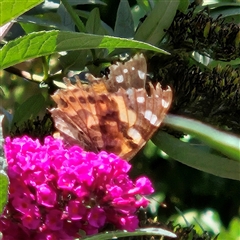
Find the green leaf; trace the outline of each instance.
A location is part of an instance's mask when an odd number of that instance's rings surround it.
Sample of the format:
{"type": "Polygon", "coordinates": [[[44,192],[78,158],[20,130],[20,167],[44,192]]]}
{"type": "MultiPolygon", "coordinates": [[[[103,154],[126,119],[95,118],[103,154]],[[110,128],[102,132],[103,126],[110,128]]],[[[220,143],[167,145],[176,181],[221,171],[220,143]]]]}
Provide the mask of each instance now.
{"type": "Polygon", "coordinates": [[[60,63],[64,70],[74,70],[78,71],[84,69],[86,62],[87,56],[92,54],[91,53],[90,50],[76,50],[78,51],[73,51],[69,52],[65,55],[60,57],[59,59],[60,63]]]}
{"type": "Polygon", "coordinates": [[[238,239],[240,236],[240,218],[238,217],[234,217],[236,218],[233,218],[229,224],[229,235],[234,239],[238,239]]]}
{"type": "Polygon", "coordinates": [[[9,179],[6,173],[2,170],[0,170],[0,197],[1,195],[0,202],[0,215],[1,215],[8,200],[8,193],[9,179]]]}
{"type": "Polygon", "coordinates": [[[232,17],[232,23],[234,20],[237,24],[239,22],[240,18],[240,3],[239,6],[231,7],[227,7],[229,6],[218,8],[211,10],[210,15],[211,17],[215,19],[215,18],[219,17],[220,14],[221,16],[221,18],[232,17]]]}
{"type": "Polygon", "coordinates": [[[225,7],[234,6],[239,7],[239,2],[236,2],[240,0],[238,0],[235,2],[224,1],[222,2],[214,0],[215,1],[208,1],[204,0],[202,6],[199,8],[197,9],[200,11],[203,9],[207,6],[210,8],[208,9],[215,9],[221,7],[225,7]]]}
{"type": "Polygon", "coordinates": [[[162,150],[171,157],[176,160],[186,165],[197,169],[220,177],[232,179],[240,181],[240,162],[235,161],[230,159],[211,154],[201,150],[196,147],[191,145],[188,143],[182,142],[166,132],[161,131],[155,134],[151,140],[155,144],[162,150]]]}
{"type": "MultiPolygon", "coordinates": [[[[170,218],[175,224],[179,224],[182,226],[186,225],[189,227],[193,225],[194,229],[197,233],[202,234],[204,230],[205,231],[209,231],[215,235],[216,235],[220,232],[221,224],[221,220],[219,215],[218,212],[210,208],[208,208],[201,211],[199,211],[195,209],[190,209],[186,211],[182,212],[181,211],[177,209],[179,213],[179,215],[174,215],[170,218]]],[[[210,240],[210,238],[201,236],[203,237],[198,237],[201,239],[208,239],[210,240]]],[[[190,237],[186,239],[194,239],[194,237],[190,237]]],[[[214,238],[211,238],[211,240],[214,240],[214,238]]]]}
{"type": "Polygon", "coordinates": [[[165,51],[160,49],[149,44],[133,40],[126,39],[113,37],[71,32],[62,32],[54,30],[52,31],[48,31],[36,32],[14,40],[9,42],[0,49],[0,69],[3,69],[21,62],[25,61],[29,59],[47,55],[62,51],[67,51],[88,49],[109,48],[120,48],[141,49],[154,51],[160,53],[169,54],[165,51]]]}
{"type": "Polygon", "coordinates": [[[69,1],[69,5],[70,4],[74,6],[75,5],[82,5],[91,4],[95,4],[108,5],[104,2],[99,0],[73,0],[69,1]]]}
{"type": "MultiPolygon", "coordinates": [[[[113,35],[113,31],[111,27],[101,20],[100,21],[101,25],[107,33],[106,35],[113,35]]],[[[88,19],[90,14],[90,13],[86,11],[78,10],[76,9],[75,11],[78,15],[79,16],[83,18],[88,19]]]]}
{"type": "Polygon", "coordinates": [[[157,228],[147,228],[137,229],[133,232],[121,231],[110,232],[97,234],[84,238],[86,240],[101,240],[112,239],[113,236],[118,238],[122,237],[139,236],[150,236],[154,235],[170,237],[170,238],[174,238],[178,237],[173,233],[167,230],[166,230],[159,227],[157,228]]]}
{"type": "Polygon", "coordinates": [[[4,116],[2,115],[0,115],[0,197],[0,215],[1,215],[8,200],[8,193],[9,179],[5,171],[6,171],[7,164],[6,160],[4,156],[3,142],[4,142],[2,130],[2,121],[4,116]]]}
{"type": "Polygon", "coordinates": [[[102,27],[101,22],[99,10],[98,8],[95,8],[91,11],[86,24],[86,29],[88,33],[102,35],[107,34],[107,31],[102,27]]]}
{"type": "Polygon", "coordinates": [[[19,16],[30,9],[43,2],[43,0],[24,0],[26,1],[20,0],[2,0],[0,4],[0,26],[10,21],[19,16]]]}
{"type": "Polygon", "coordinates": [[[131,9],[127,0],[125,1],[120,1],[117,12],[116,20],[114,30],[114,35],[120,37],[128,38],[132,38],[134,35],[134,23],[131,11],[131,9]]]}
{"type": "Polygon", "coordinates": [[[142,8],[137,5],[133,6],[135,7],[132,7],[131,11],[134,23],[134,29],[137,29],[142,22],[142,20],[146,13],[145,12],[143,9],[144,8],[142,8]]]}
{"type": "Polygon", "coordinates": [[[238,65],[240,64],[240,58],[235,58],[237,59],[226,62],[222,61],[214,60],[209,63],[207,67],[212,69],[213,68],[219,65],[223,67],[227,66],[228,65],[233,65],[231,66],[238,65]]]}
{"type": "Polygon", "coordinates": [[[152,11],[140,26],[137,31],[135,35],[134,39],[139,40],[150,43],[154,45],[157,45],[162,39],[165,34],[164,30],[169,28],[173,20],[179,5],[180,0],[170,0],[168,1],[155,1],[155,5],[152,11]]]}
{"type": "Polygon", "coordinates": [[[29,98],[18,107],[15,112],[13,118],[11,126],[13,127],[15,122],[16,123],[19,125],[27,120],[32,117],[36,117],[38,113],[39,115],[40,110],[44,109],[45,107],[45,99],[42,94],[38,94],[34,95],[29,98]]]}
{"type": "MultiPolygon", "coordinates": [[[[85,34],[86,30],[85,27],[83,23],[71,6],[69,1],[67,0],[61,0],[61,4],[65,7],[66,13],[66,14],[70,16],[66,18],[71,20],[70,21],[70,22],[73,27],[73,23],[78,28],[79,32],[84,32],[85,34]]],[[[71,29],[71,26],[70,27],[71,29]]]]}
{"type": "Polygon", "coordinates": [[[65,31],[70,31],[70,29],[68,27],[61,24],[61,20],[58,14],[50,12],[51,13],[45,13],[41,15],[30,16],[28,15],[23,15],[19,17],[16,19],[24,30],[26,34],[36,31],[44,31],[48,30],[57,29],[65,31]]]}
{"type": "Polygon", "coordinates": [[[151,2],[153,1],[149,0],[137,0],[137,5],[138,3],[139,7],[145,11],[145,13],[150,12],[152,10],[152,6],[151,2]]]}
{"type": "Polygon", "coordinates": [[[199,121],[183,117],[177,116],[170,114],[168,114],[164,120],[165,124],[177,130],[182,131],[191,135],[197,138],[205,143],[209,146],[217,150],[223,154],[235,160],[240,162],[240,137],[224,132],[205,124],[199,121]]]}
{"type": "Polygon", "coordinates": [[[65,7],[62,2],[61,2],[58,8],[57,13],[60,17],[61,19],[61,23],[67,28],[71,31],[75,31],[75,23],[72,17],[65,7]]]}
{"type": "Polygon", "coordinates": [[[180,5],[179,3],[178,9],[179,11],[184,12],[187,10],[190,3],[190,1],[188,0],[180,0],[180,5]]]}

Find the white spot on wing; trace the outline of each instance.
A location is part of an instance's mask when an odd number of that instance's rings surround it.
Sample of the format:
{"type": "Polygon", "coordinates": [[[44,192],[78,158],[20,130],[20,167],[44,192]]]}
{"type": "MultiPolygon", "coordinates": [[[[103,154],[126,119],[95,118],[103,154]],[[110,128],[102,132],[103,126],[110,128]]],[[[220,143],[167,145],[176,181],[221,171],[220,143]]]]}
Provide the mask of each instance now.
{"type": "Polygon", "coordinates": [[[122,83],[124,80],[123,75],[118,75],[117,77],[116,75],[116,80],[118,83],[122,83]]]}
{"type": "Polygon", "coordinates": [[[169,102],[168,102],[163,99],[162,100],[162,105],[165,109],[166,108],[169,106],[169,102]]]}
{"type": "Polygon", "coordinates": [[[146,110],[144,114],[144,117],[148,120],[150,121],[151,120],[152,112],[153,111],[147,110],[146,110]]]}
{"type": "Polygon", "coordinates": [[[126,90],[126,92],[128,95],[132,95],[133,93],[133,89],[129,88],[126,90]]]}
{"type": "Polygon", "coordinates": [[[135,140],[140,139],[142,138],[141,133],[140,135],[139,131],[134,128],[130,128],[127,133],[129,137],[130,137],[135,140]]]}
{"type": "Polygon", "coordinates": [[[134,71],[135,69],[135,67],[130,68],[134,71]]]}
{"type": "Polygon", "coordinates": [[[138,75],[140,79],[144,80],[146,75],[145,72],[144,72],[140,70],[138,70],[138,75]]]}
{"type": "Polygon", "coordinates": [[[137,97],[137,102],[140,103],[144,103],[145,102],[145,98],[143,97],[137,97]]]}
{"type": "Polygon", "coordinates": [[[123,73],[128,73],[128,69],[123,69],[123,73]]]}
{"type": "Polygon", "coordinates": [[[154,113],[151,118],[150,122],[152,125],[156,125],[157,127],[157,124],[156,124],[158,120],[158,118],[157,117],[154,113]]]}

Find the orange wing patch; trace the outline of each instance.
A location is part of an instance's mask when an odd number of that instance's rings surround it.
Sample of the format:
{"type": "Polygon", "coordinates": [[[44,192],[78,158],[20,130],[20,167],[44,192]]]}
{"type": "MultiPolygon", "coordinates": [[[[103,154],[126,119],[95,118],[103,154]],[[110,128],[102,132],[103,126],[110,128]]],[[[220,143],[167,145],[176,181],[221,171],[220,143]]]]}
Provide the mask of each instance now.
{"type": "Polygon", "coordinates": [[[98,152],[104,150],[110,153],[114,153],[126,160],[130,160],[143,146],[149,140],[153,134],[159,127],[164,117],[170,106],[172,99],[172,92],[169,87],[164,91],[159,83],[155,87],[150,83],[150,94],[148,95],[145,89],[146,75],[146,60],[142,54],[138,54],[125,64],[119,63],[110,66],[110,73],[108,77],[96,78],[90,74],[87,76],[91,84],[87,86],[82,84],[78,81],[76,85],[72,85],[69,80],[65,79],[67,85],[66,89],[59,90],[52,96],[54,101],[57,103],[57,107],[50,110],[54,119],[56,127],[67,144],[72,145],[76,144],[88,151],[98,152]]]}

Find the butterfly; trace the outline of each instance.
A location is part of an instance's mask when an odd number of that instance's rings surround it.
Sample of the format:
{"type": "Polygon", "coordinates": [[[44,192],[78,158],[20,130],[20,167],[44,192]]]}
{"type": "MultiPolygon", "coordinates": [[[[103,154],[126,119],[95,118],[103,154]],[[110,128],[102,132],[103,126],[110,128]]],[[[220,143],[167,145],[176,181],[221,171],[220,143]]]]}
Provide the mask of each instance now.
{"type": "Polygon", "coordinates": [[[66,88],[57,90],[52,97],[58,106],[50,110],[56,126],[61,136],[68,145],[80,145],[84,150],[89,151],[98,152],[103,150],[109,153],[113,153],[128,161],[141,149],[159,127],[172,102],[172,91],[169,85],[165,91],[158,82],[154,87],[150,81],[148,93],[146,89],[147,63],[143,54],[137,54],[125,63],[117,62],[109,67],[110,73],[105,77],[97,78],[90,74],[86,74],[89,84],[83,84],[78,80],[76,84],[72,84],[69,79],[65,78],[66,88]]]}

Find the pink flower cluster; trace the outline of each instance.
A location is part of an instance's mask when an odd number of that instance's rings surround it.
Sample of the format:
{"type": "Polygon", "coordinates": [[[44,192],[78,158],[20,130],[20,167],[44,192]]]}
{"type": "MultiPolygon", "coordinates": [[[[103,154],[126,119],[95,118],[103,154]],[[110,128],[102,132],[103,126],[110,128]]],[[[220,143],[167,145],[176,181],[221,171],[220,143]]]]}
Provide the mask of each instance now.
{"type": "Polygon", "coordinates": [[[112,224],[118,229],[123,229],[131,231],[135,230],[138,226],[138,219],[136,215],[138,208],[147,206],[148,200],[143,197],[137,198],[136,195],[141,195],[151,194],[153,191],[152,185],[148,178],[142,177],[133,182],[127,174],[130,169],[131,165],[113,154],[102,152],[98,154],[83,151],[80,147],[74,146],[69,149],[65,148],[61,140],[57,140],[47,136],[43,145],[37,140],[24,136],[25,137],[12,139],[7,138],[5,142],[5,153],[8,163],[8,172],[10,180],[9,201],[2,216],[0,216],[0,231],[3,235],[3,239],[31,239],[38,240],[46,239],[50,240],[55,239],[73,239],[80,236],[80,232],[85,232],[87,236],[100,232],[107,224],[112,224]]]}

